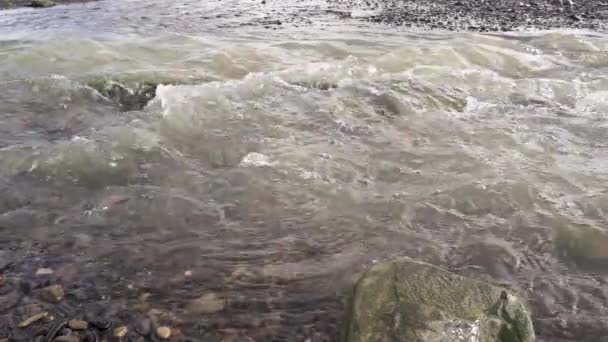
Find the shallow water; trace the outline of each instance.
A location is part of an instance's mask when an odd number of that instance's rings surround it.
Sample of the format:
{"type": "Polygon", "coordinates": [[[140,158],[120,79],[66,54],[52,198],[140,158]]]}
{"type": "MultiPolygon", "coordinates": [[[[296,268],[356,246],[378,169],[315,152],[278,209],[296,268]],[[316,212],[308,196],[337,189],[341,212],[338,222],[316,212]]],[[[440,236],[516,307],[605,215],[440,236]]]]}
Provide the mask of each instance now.
{"type": "MultiPolygon", "coordinates": [[[[509,286],[531,301],[539,341],[600,341],[608,332],[607,252],[576,258],[559,237],[562,228],[591,227],[603,237],[608,199],[606,192],[608,157],[608,35],[586,32],[548,32],[497,35],[409,32],[366,23],[357,19],[342,20],[322,5],[301,2],[273,4],[264,12],[248,1],[199,2],[107,1],[41,10],[22,9],[0,12],[0,264],[13,283],[34,278],[37,269],[48,266],[67,291],[66,301],[51,308],[67,318],[93,312],[130,324],[143,316],[154,315],[193,340],[226,341],[238,335],[260,341],[335,341],[342,307],[340,297],[364,268],[379,259],[405,255],[509,286]],[[224,299],[222,311],[204,314],[192,308],[191,300],[206,295],[224,299]]],[[[15,288],[3,289],[0,298],[1,331],[10,332],[17,320],[15,310],[37,300],[15,288]]]]}

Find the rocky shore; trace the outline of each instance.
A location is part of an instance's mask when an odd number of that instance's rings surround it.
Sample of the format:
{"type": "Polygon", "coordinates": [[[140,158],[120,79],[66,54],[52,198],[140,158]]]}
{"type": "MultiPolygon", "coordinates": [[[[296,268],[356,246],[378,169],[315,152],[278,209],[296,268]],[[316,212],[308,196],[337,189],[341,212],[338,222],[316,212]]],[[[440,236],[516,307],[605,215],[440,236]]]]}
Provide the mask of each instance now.
{"type": "MultiPolygon", "coordinates": [[[[336,16],[336,20],[358,20],[426,30],[493,32],[531,30],[570,29],[605,30],[608,22],[608,2],[600,0],[453,0],[319,0],[318,4],[310,5],[310,11],[303,7],[298,16],[304,17],[318,15],[318,8],[327,8],[327,13],[336,16]]],[[[302,18],[288,18],[281,15],[280,8],[293,5],[301,6],[301,1],[286,3],[280,0],[255,0],[258,4],[259,10],[268,12],[270,18],[285,23],[295,20],[301,21],[302,18]]],[[[51,7],[56,4],[63,4],[87,2],[91,0],[0,0],[0,9],[28,6],[33,7],[51,7]]]]}
{"type": "Polygon", "coordinates": [[[61,4],[80,3],[93,1],[97,0],[0,0],[0,9],[7,9],[19,7],[28,7],[41,8],[52,7],[61,4]]]}
{"type": "Polygon", "coordinates": [[[608,17],[608,2],[592,0],[472,0],[443,0],[439,1],[429,0],[385,0],[369,6],[378,8],[378,13],[371,16],[370,20],[401,26],[456,31],[479,31],[483,32],[560,29],[564,28],[575,29],[605,30],[608,17]]]}

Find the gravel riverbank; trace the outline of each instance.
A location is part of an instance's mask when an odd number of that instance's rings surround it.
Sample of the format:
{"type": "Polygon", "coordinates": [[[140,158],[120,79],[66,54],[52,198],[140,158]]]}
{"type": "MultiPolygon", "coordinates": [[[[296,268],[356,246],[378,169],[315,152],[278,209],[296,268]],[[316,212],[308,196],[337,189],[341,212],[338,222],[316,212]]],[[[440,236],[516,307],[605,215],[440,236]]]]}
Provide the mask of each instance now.
{"type": "MultiPolygon", "coordinates": [[[[427,30],[469,31],[492,32],[530,30],[573,29],[605,30],[608,22],[608,1],[599,0],[437,0],[322,0],[311,5],[302,1],[289,2],[287,6],[303,7],[299,14],[300,18],[285,18],[280,9],[286,6],[285,2],[280,0],[252,0],[259,3],[258,10],[267,12],[269,18],[279,20],[284,23],[298,22],[318,14],[320,9],[326,9],[328,13],[336,15],[336,20],[359,20],[427,30]]],[[[31,6],[32,0],[0,0],[0,9],[31,6]]],[[[81,0],[57,0],[53,2],[59,5],[64,4],[88,2],[81,0]]]]}
{"type": "Polygon", "coordinates": [[[379,10],[378,14],[372,16],[370,20],[404,26],[461,31],[465,30],[476,31],[504,31],[537,30],[567,28],[601,30],[605,29],[608,16],[608,2],[589,0],[574,1],[568,0],[477,0],[470,1],[454,0],[416,0],[412,1],[402,0],[382,0],[378,6],[379,10]]]}
{"type": "Polygon", "coordinates": [[[33,0],[0,0],[0,9],[8,9],[20,7],[51,7],[55,5],[66,4],[81,3],[85,2],[96,1],[96,0],[48,0],[43,1],[39,0],[31,1],[33,0]]]}

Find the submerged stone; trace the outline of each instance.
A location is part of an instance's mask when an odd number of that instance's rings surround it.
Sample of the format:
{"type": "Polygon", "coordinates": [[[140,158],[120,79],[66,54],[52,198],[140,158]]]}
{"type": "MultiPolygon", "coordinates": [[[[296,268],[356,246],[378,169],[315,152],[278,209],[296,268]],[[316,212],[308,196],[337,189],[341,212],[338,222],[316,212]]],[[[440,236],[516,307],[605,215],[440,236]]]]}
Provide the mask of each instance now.
{"type": "Polygon", "coordinates": [[[500,287],[484,282],[460,276],[434,266],[406,258],[402,258],[389,262],[376,265],[366,272],[355,286],[344,323],[341,338],[342,342],[391,341],[450,342],[454,341],[479,342],[533,342],[535,337],[529,312],[525,304],[517,297],[508,293],[500,287]]]}
{"type": "Polygon", "coordinates": [[[42,299],[48,302],[55,303],[60,302],[64,297],[64,290],[62,286],[60,285],[51,285],[41,289],[40,296],[42,299]]]}
{"type": "Polygon", "coordinates": [[[121,338],[127,335],[128,331],[128,328],[125,326],[119,326],[113,330],[112,334],[114,337],[121,338]]]}
{"type": "Polygon", "coordinates": [[[88,322],[81,320],[70,320],[68,323],[68,327],[73,330],[84,330],[88,329],[88,322]]]}
{"type": "Polygon", "coordinates": [[[162,340],[166,340],[170,338],[171,334],[171,329],[168,327],[163,326],[158,328],[157,327],[156,333],[158,337],[162,340]]]}
{"type": "Polygon", "coordinates": [[[156,90],[159,85],[172,85],[195,84],[209,80],[198,77],[189,77],[177,75],[172,75],[149,73],[130,73],[132,74],[110,75],[100,76],[89,78],[83,80],[85,84],[94,89],[102,95],[116,104],[124,111],[141,110],[156,96],[156,90]]]}
{"type": "Polygon", "coordinates": [[[561,255],[572,261],[587,268],[597,268],[604,269],[608,264],[608,234],[604,231],[589,225],[573,225],[562,226],[557,229],[556,246],[561,255]]]}
{"type": "Polygon", "coordinates": [[[33,0],[30,4],[31,7],[38,8],[43,8],[52,7],[56,5],[55,2],[54,2],[50,0],[33,0]]]}
{"type": "Polygon", "coordinates": [[[209,314],[218,312],[223,310],[225,305],[225,299],[219,296],[214,293],[208,293],[194,300],[188,305],[188,309],[190,312],[202,314],[209,314]]]}

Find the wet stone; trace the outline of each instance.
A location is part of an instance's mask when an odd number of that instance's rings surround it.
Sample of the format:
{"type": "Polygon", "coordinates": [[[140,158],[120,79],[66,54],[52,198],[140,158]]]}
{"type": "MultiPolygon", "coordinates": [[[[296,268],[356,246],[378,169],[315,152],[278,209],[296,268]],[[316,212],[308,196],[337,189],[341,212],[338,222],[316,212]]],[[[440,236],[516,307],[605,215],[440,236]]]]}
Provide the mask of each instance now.
{"type": "Polygon", "coordinates": [[[46,287],[41,290],[40,295],[42,299],[48,302],[56,303],[61,301],[64,297],[65,293],[63,287],[60,285],[52,285],[46,287]]]}
{"type": "Polygon", "coordinates": [[[88,329],[88,322],[81,320],[70,320],[68,323],[68,327],[73,330],[84,330],[88,329]]]}
{"type": "Polygon", "coordinates": [[[208,314],[218,312],[224,309],[225,303],[225,299],[220,297],[214,293],[208,293],[192,301],[188,306],[188,310],[194,313],[201,313],[208,314]]]}
{"type": "Polygon", "coordinates": [[[52,7],[56,5],[55,2],[54,2],[50,0],[34,0],[30,3],[30,7],[39,8],[45,8],[52,7]]]}
{"type": "Polygon", "coordinates": [[[119,326],[112,331],[112,336],[120,338],[126,336],[128,332],[128,328],[125,326],[119,326]]]}
{"type": "Polygon", "coordinates": [[[159,338],[163,340],[169,339],[171,335],[171,329],[168,327],[162,326],[164,327],[161,327],[157,328],[156,333],[159,338]]]}
{"type": "Polygon", "coordinates": [[[80,335],[65,335],[57,337],[54,341],[55,342],[80,342],[81,340],[79,336],[80,335]]]}
{"type": "Polygon", "coordinates": [[[36,276],[49,275],[53,274],[54,272],[52,269],[48,268],[39,268],[36,272],[35,274],[36,276]]]}
{"type": "Polygon", "coordinates": [[[528,306],[518,297],[508,293],[502,288],[490,283],[460,276],[432,265],[406,258],[401,258],[388,262],[375,264],[360,279],[355,286],[350,300],[346,326],[342,333],[342,340],[347,342],[391,340],[391,336],[399,336],[405,341],[465,341],[532,342],[536,340],[528,306]]]}
{"type": "Polygon", "coordinates": [[[98,329],[102,330],[106,330],[110,328],[112,324],[113,323],[109,320],[101,319],[97,319],[95,320],[91,320],[90,323],[92,325],[98,329]]]}
{"type": "Polygon", "coordinates": [[[136,324],[135,330],[138,334],[146,336],[150,334],[151,330],[152,324],[150,319],[143,319],[136,324]]]}

